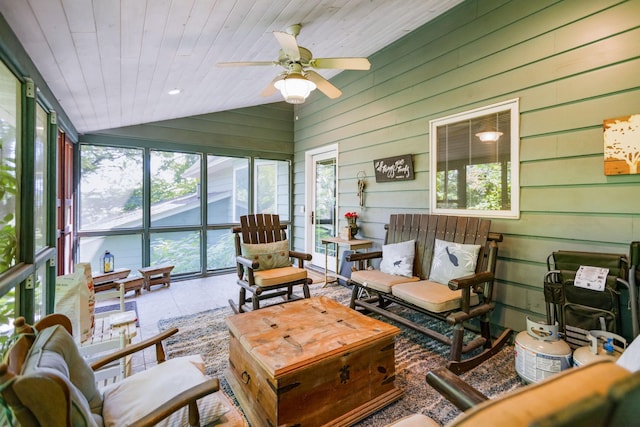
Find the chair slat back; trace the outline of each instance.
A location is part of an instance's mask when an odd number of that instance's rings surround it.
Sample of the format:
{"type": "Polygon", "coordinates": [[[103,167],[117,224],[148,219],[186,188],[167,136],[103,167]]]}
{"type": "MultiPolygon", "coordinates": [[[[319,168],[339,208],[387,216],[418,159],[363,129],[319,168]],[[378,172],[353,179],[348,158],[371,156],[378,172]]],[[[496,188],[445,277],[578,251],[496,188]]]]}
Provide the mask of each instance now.
{"type": "Polygon", "coordinates": [[[286,239],[286,226],[281,226],[279,219],[279,215],[273,214],[256,214],[252,215],[246,215],[240,217],[242,239],[243,243],[256,244],[265,243],[269,243],[286,239]]]}
{"type": "Polygon", "coordinates": [[[475,272],[485,271],[493,266],[487,265],[486,255],[491,220],[474,217],[463,217],[426,214],[393,214],[390,218],[389,224],[385,226],[387,232],[385,240],[385,244],[397,243],[414,239],[416,240],[416,256],[414,262],[414,273],[422,279],[428,278],[430,272],[436,238],[442,240],[466,244],[477,244],[481,247],[475,272]]]}

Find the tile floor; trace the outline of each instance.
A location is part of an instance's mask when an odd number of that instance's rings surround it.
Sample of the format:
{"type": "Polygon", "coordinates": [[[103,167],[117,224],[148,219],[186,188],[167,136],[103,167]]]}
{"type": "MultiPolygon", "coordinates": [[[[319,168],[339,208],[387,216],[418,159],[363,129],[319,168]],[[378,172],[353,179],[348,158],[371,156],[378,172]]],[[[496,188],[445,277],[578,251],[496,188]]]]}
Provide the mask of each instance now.
{"type": "MultiPolygon", "coordinates": [[[[159,285],[153,286],[150,292],[143,290],[141,296],[135,296],[134,292],[128,292],[125,296],[125,301],[136,301],[138,314],[139,326],[136,331],[136,337],[132,340],[136,342],[153,337],[159,332],[158,323],[159,319],[172,318],[222,307],[229,307],[228,299],[237,300],[239,287],[236,283],[236,271],[228,274],[211,276],[207,277],[181,281],[173,281],[169,287],[159,285]]],[[[144,351],[135,354],[132,360],[131,369],[133,373],[143,370],[156,364],[155,347],[153,346],[144,351]]],[[[324,282],[324,275],[318,271],[308,270],[315,283],[324,282]]],[[[117,300],[110,301],[106,299],[101,305],[115,304],[117,300]]]]}
{"type": "MultiPolygon", "coordinates": [[[[158,320],[166,318],[171,318],[221,307],[228,306],[228,300],[237,298],[238,289],[235,272],[230,274],[212,276],[190,280],[172,282],[169,287],[159,285],[153,286],[150,292],[143,290],[141,296],[135,296],[134,292],[129,292],[125,297],[125,301],[136,301],[139,324],[134,342],[150,338],[159,332],[158,327],[158,320]]],[[[136,354],[132,360],[132,371],[137,372],[155,364],[155,351],[152,347],[142,352],[136,354]]],[[[112,304],[116,302],[107,300],[101,304],[112,304]]]]}

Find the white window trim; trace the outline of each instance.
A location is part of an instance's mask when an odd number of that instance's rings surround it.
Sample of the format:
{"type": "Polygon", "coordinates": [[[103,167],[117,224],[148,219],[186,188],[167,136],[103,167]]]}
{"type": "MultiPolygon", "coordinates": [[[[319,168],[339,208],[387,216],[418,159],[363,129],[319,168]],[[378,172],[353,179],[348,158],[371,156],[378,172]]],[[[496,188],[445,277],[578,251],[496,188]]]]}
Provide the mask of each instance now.
{"type": "Polygon", "coordinates": [[[519,98],[509,100],[437,119],[430,120],[430,197],[430,212],[434,214],[455,215],[473,216],[495,218],[519,218],[520,214],[519,204],[520,200],[519,169],[520,171],[519,156],[520,135],[519,130],[519,98]],[[498,211],[494,210],[482,210],[437,208],[436,176],[437,168],[437,128],[441,126],[489,114],[500,112],[510,109],[511,132],[510,136],[511,146],[510,161],[511,165],[511,209],[498,211]]]}

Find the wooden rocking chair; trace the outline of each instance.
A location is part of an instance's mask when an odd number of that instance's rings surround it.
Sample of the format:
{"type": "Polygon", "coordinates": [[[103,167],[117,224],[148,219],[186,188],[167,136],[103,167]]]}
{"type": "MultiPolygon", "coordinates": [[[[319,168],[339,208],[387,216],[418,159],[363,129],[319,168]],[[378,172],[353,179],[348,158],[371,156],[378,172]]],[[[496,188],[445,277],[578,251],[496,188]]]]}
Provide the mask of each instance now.
{"type": "Polygon", "coordinates": [[[382,252],[354,253],[346,258],[359,263],[359,269],[353,272],[349,283],[354,285],[350,306],[364,311],[377,313],[450,346],[450,359],[447,366],[452,372],[459,373],[467,371],[498,352],[509,339],[512,331],[507,329],[494,341],[490,331],[490,314],[494,308],[493,293],[495,263],[497,258],[497,242],[502,241],[502,234],[489,232],[491,221],[486,219],[424,214],[399,214],[391,215],[382,252]],[[408,276],[363,268],[371,259],[384,258],[384,249],[406,244],[413,254],[409,263],[406,257],[396,254],[392,260],[399,264],[408,263],[408,276]],[[453,330],[450,335],[426,327],[396,313],[389,309],[394,303],[414,311],[446,322],[453,330]],[[444,282],[435,279],[433,266],[442,266],[451,258],[455,258],[455,265],[467,265],[469,260],[473,259],[473,269],[461,277],[454,277],[444,282]],[[477,321],[481,334],[464,343],[466,324],[471,321],[477,321]],[[481,348],[482,352],[462,360],[462,354],[481,348]],[[466,255],[464,246],[474,246],[477,253],[466,255]]]}
{"type": "Polygon", "coordinates": [[[235,238],[238,283],[240,287],[238,304],[229,299],[230,306],[235,313],[250,311],[260,309],[260,302],[266,299],[277,297],[282,297],[286,302],[300,298],[292,292],[294,287],[301,284],[304,298],[310,298],[309,286],[312,282],[304,268],[304,261],[312,260],[310,254],[289,250],[289,244],[286,234],[286,225],[280,224],[279,215],[264,214],[244,215],[240,218],[241,226],[232,228],[235,238]],[[291,257],[298,260],[298,266],[291,265],[291,257]],[[252,293],[250,297],[246,297],[248,292],[252,293]]]}

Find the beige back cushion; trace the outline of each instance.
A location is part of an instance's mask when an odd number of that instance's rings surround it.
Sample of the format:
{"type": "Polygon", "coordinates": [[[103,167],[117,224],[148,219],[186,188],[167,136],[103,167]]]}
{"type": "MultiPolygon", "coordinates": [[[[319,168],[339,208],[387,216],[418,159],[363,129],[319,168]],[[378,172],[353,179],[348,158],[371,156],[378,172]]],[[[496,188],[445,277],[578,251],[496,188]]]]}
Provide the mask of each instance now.
{"type": "Polygon", "coordinates": [[[259,265],[258,269],[255,271],[266,270],[283,267],[287,267],[291,264],[289,256],[289,245],[288,240],[283,240],[275,242],[259,244],[251,244],[241,243],[241,247],[242,255],[253,261],[258,261],[259,265]]]}
{"type": "Polygon", "coordinates": [[[14,389],[22,402],[30,408],[41,421],[42,425],[51,425],[52,419],[64,419],[66,410],[59,402],[64,401],[60,399],[61,387],[44,374],[54,375],[65,383],[70,392],[72,402],[71,409],[72,425],[77,426],[98,426],[102,425],[101,413],[102,409],[102,397],[95,384],[93,372],[79,352],[76,344],[71,336],[60,324],[48,328],[38,333],[26,360],[21,377],[14,383],[14,389]]]}

